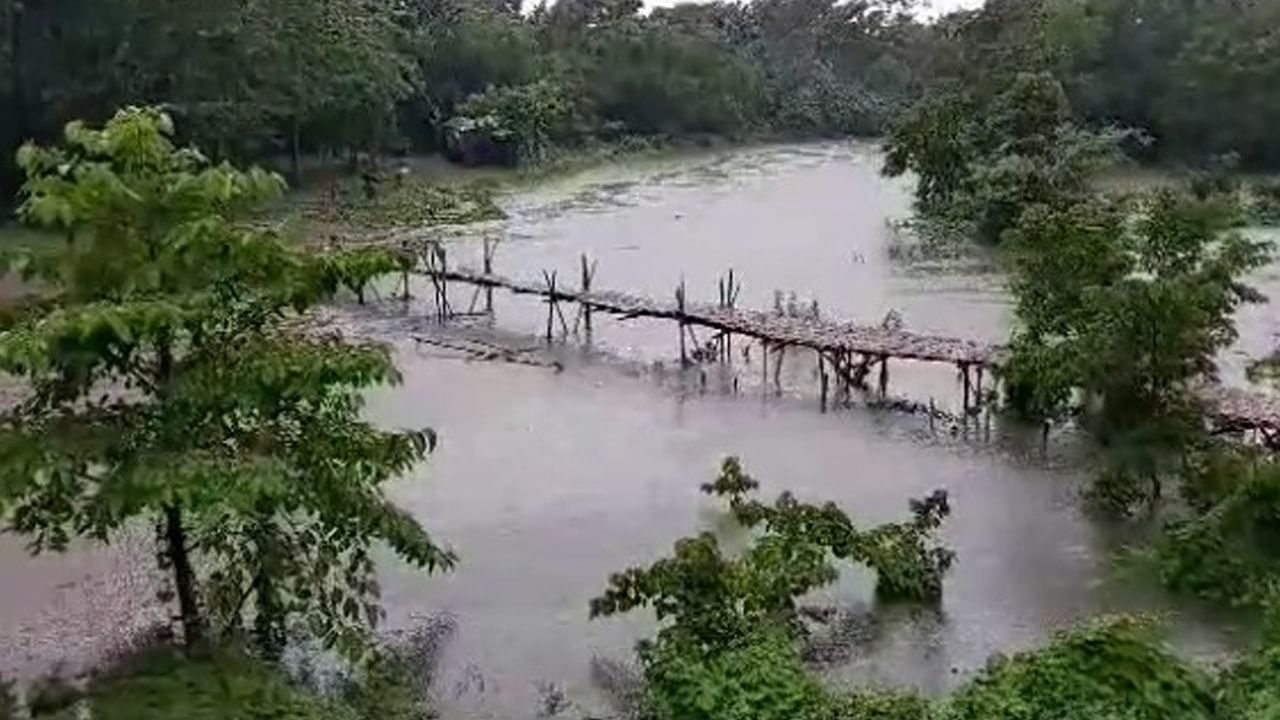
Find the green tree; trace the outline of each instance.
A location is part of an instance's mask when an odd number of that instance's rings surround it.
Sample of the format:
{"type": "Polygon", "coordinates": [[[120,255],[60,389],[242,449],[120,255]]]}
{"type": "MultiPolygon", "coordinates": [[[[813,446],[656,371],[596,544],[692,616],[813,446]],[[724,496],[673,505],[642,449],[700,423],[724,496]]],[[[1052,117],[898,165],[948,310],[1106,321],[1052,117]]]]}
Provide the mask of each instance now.
{"type": "Polygon", "coordinates": [[[750,129],[761,117],[764,99],[759,77],[751,66],[726,50],[698,37],[668,30],[660,26],[612,30],[595,44],[585,82],[593,106],[603,120],[619,123],[632,132],[643,134],[662,133],[674,134],[703,133],[737,134],[750,129]]]}
{"type": "Polygon", "coordinates": [[[1015,74],[998,93],[988,96],[958,88],[927,99],[895,125],[886,141],[885,174],[896,177],[911,171],[917,175],[917,206],[926,218],[951,223],[987,242],[999,243],[1027,209],[1041,206],[1064,208],[1089,198],[1095,175],[1114,160],[1124,133],[1087,131],[1074,124],[1067,98],[1060,83],[1048,72],[1015,74]]]}
{"type": "Polygon", "coordinates": [[[454,557],[436,546],[418,524],[383,495],[382,484],[412,468],[433,444],[429,431],[387,432],[361,419],[361,388],[398,380],[388,349],[297,330],[297,313],[337,289],[345,257],[315,257],[246,222],[248,213],[281,191],[282,180],[264,172],[211,164],[196,151],[173,146],[171,120],[159,111],[128,109],[97,130],[72,122],[59,149],[23,148],[19,162],[28,175],[20,215],[28,223],[61,231],[68,241],[45,255],[27,254],[13,261],[44,290],[42,299],[0,333],[0,368],[26,379],[30,395],[0,419],[0,515],[38,551],[63,549],[77,535],[106,540],[121,526],[138,521],[155,523],[188,643],[204,640],[211,618],[226,632],[237,632],[248,619],[263,650],[278,653],[288,624],[301,624],[323,642],[352,654],[360,652],[364,629],[379,619],[372,549],[384,542],[413,565],[446,569],[454,557]]]}
{"type": "Polygon", "coordinates": [[[1018,720],[1034,718],[1099,718],[1135,720],[1212,720],[1217,717],[1211,681],[1204,672],[1162,649],[1151,637],[1149,629],[1132,619],[1100,621],[1057,637],[1048,647],[992,663],[981,676],[944,701],[935,716],[940,720],[1018,720]]]}
{"type": "Polygon", "coordinates": [[[1276,57],[1280,39],[1280,7],[1272,3],[1246,3],[1239,11],[1219,11],[1193,29],[1168,72],[1167,88],[1155,108],[1162,137],[1180,156],[1234,153],[1249,166],[1273,168],[1280,166],[1280,143],[1276,139],[1275,127],[1280,120],[1280,99],[1273,90],[1280,82],[1280,61],[1276,57]]]}
{"type": "Polygon", "coordinates": [[[554,144],[573,141],[580,112],[566,88],[547,79],[525,85],[491,87],[484,93],[473,95],[457,107],[458,116],[449,123],[449,130],[474,135],[481,134],[490,142],[500,145],[509,143],[516,151],[515,160],[522,162],[535,161],[543,157],[554,144]]]}
{"type": "Polygon", "coordinates": [[[471,96],[484,92],[491,86],[522,86],[535,81],[546,59],[538,47],[533,24],[505,13],[494,13],[468,7],[449,17],[417,26],[413,33],[412,50],[418,67],[421,86],[415,96],[419,127],[410,131],[423,132],[419,143],[434,148],[443,124],[457,114],[456,106],[471,96]]]}
{"type": "Polygon", "coordinates": [[[1019,326],[1014,335],[1011,357],[1005,368],[1007,398],[1018,412],[1040,419],[1081,412],[1085,425],[1107,446],[1113,463],[1100,488],[1126,507],[1139,498],[1159,499],[1161,477],[1180,467],[1184,453],[1204,435],[1204,416],[1198,389],[1216,380],[1216,354],[1236,340],[1234,312],[1241,304],[1262,299],[1242,278],[1267,260],[1270,248],[1231,229],[1236,213],[1219,198],[1200,199],[1164,190],[1139,205],[1095,201],[1064,209],[1042,207],[1027,213],[1011,236],[1019,326]],[[1145,481],[1150,491],[1139,492],[1134,482],[1145,481]]]}

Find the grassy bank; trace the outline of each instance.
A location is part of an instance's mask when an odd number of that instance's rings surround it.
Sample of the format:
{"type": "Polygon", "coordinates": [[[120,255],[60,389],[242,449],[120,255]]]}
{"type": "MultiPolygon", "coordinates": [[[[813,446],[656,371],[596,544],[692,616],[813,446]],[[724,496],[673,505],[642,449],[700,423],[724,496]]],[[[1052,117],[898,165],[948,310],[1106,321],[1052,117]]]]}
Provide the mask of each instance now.
{"type": "MultiPolygon", "coordinates": [[[[98,671],[79,688],[60,679],[38,683],[27,690],[24,704],[32,720],[75,720],[86,710],[94,720],[241,720],[252,717],[276,720],[419,720],[436,717],[424,695],[412,689],[404,678],[367,674],[356,680],[344,677],[322,691],[306,678],[296,679],[286,676],[280,668],[231,647],[193,654],[160,645],[117,660],[98,671]]],[[[18,700],[13,697],[0,702],[0,720],[17,717],[18,700]]]]}

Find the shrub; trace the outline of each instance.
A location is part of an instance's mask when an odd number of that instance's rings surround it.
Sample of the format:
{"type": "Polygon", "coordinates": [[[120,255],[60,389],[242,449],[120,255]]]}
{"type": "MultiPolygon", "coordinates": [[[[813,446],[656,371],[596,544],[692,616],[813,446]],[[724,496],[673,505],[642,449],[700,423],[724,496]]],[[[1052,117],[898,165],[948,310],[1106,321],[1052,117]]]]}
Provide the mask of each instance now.
{"type": "Polygon", "coordinates": [[[1207,676],[1154,644],[1142,623],[1130,619],[1105,620],[1058,637],[1048,647],[994,663],[981,676],[942,704],[938,720],[1037,720],[1056,718],[1111,720],[1212,720],[1215,704],[1207,676]]]}

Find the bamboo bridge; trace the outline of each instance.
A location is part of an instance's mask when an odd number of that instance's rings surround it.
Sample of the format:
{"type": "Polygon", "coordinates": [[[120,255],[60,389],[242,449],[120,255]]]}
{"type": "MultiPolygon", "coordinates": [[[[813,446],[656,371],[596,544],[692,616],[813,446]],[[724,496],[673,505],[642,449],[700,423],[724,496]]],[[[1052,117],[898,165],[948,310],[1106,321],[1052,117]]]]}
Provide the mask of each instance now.
{"type": "MultiPolygon", "coordinates": [[[[538,298],[547,305],[546,341],[572,334],[561,305],[577,305],[572,332],[583,331],[590,337],[594,312],[624,320],[650,318],[677,323],[681,364],[711,361],[731,362],[735,337],[749,338],[761,346],[763,379],[768,383],[771,354],[773,381],[780,389],[780,371],[788,347],[815,352],[823,411],[833,396],[847,398],[853,388],[866,389],[870,374],[876,372],[880,398],[887,397],[890,360],[905,360],[956,367],[962,388],[964,415],[973,415],[996,400],[1002,346],[965,339],[913,332],[900,327],[864,325],[820,317],[816,310],[802,315],[737,308],[740,286],[732,270],[719,280],[719,299],[715,304],[688,302],[683,281],[676,287],[671,300],[665,301],[619,291],[592,288],[596,265],[582,256],[578,287],[561,285],[556,271],[544,271],[540,280],[515,279],[493,272],[495,244],[485,241],[482,269],[451,268],[443,244],[430,241],[415,252],[413,265],[404,269],[404,290],[408,294],[409,275],[425,276],[433,285],[438,316],[441,321],[457,315],[449,300],[449,284],[461,284],[475,288],[467,313],[475,314],[477,304],[483,294],[482,314],[492,314],[494,289],[538,298]],[[713,333],[707,341],[699,343],[694,327],[713,333]]],[[[1217,386],[1202,391],[1214,430],[1226,434],[1248,435],[1271,448],[1280,450],[1280,401],[1262,393],[1217,386]]]]}

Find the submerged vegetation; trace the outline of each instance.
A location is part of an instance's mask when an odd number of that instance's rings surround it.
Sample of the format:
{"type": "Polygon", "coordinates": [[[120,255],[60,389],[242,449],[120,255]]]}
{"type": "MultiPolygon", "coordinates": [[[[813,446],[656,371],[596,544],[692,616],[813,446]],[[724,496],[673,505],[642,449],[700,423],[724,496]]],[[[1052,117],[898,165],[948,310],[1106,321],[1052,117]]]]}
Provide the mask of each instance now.
{"type": "Polygon", "coordinates": [[[334,240],[361,239],[383,231],[424,228],[429,226],[454,225],[501,219],[503,215],[488,188],[478,184],[444,185],[432,184],[418,177],[406,174],[389,181],[379,181],[376,187],[365,188],[365,181],[344,183],[332,187],[327,195],[304,200],[287,208],[285,214],[290,220],[299,224],[297,232],[312,242],[329,242],[334,240]]]}
{"type": "Polygon", "coordinates": [[[812,590],[837,580],[839,560],[865,565],[876,571],[879,600],[939,601],[944,577],[955,557],[932,537],[950,510],[944,492],[911,503],[913,520],[859,531],[835,505],[809,506],[785,494],[772,506],[751,498],[757,486],[735,458],[728,458],[715,482],[703,486],[703,491],[727,500],[731,514],[744,525],[757,528],[745,550],[727,556],[710,533],[678,541],[672,557],[613,576],[605,593],[591,603],[592,616],[606,616],[643,607],[653,608],[662,626],[654,638],[640,642],[639,653],[645,683],[638,716],[658,720],[1015,720],[1090,717],[1142,720],[1262,720],[1279,707],[1273,682],[1279,670],[1273,644],[1224,672],[1199,667],[1164,650],[1153,622],[1123,617],[1102,619],[1056,637],[1046,648],[992,660],[986,669],[948,697],[936,700],[881,690],[836,691],[825,686],[803,660],[803,640],[823,631],[820,614],[801,612],[800,602],[812,590]],[[901,583],[904,567],[916,581],[901,583]]]}

